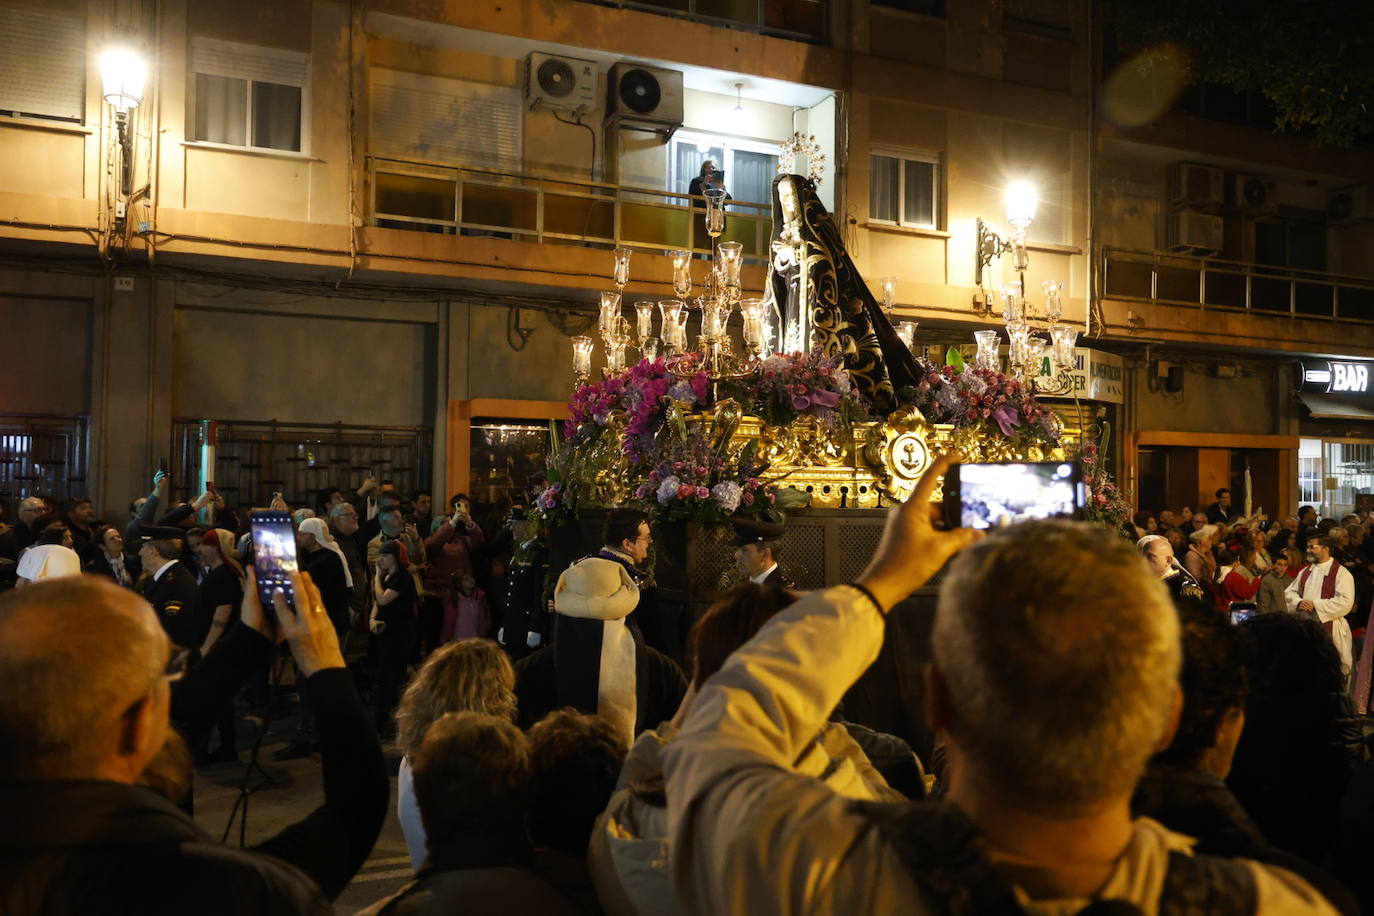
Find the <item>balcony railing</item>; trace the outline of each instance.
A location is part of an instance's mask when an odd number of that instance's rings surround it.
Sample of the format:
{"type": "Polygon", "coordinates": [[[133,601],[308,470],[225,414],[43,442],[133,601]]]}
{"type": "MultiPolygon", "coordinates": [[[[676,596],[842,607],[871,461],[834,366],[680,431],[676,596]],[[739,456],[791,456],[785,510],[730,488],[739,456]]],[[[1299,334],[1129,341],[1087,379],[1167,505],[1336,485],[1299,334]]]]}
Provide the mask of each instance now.
{"type": "Polygon", "coordinates": [[[1106,248],[1102,255],[1103,297],[1112,299],[1163,303],[1194,308],[1249,312],[1255,314],[1374,323],[1374,279],[1168,253],[1106,248]]]}
{"type": "MultiPolygon", "coordinates": [[[[702,227],[703,202],[682,193],[385,158],[368,157],[372,222],[381,227],[612,248],[618,246],[663,250],[684,249],[707,253],[711,241],[702,227]]],[[[741,241],[745,258],[756,263],[767,258],[772,233],[771,204],[731,201],[727,206],[726,226],[721,240],[741,241]]]]}

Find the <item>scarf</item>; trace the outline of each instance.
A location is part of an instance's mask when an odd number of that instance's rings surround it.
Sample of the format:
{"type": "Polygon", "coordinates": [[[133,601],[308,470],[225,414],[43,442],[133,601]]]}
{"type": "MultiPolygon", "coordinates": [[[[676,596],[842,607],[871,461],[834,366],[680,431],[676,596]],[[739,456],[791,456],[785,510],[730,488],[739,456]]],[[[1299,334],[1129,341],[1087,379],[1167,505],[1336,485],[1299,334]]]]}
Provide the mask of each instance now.
{"type": "Polygon", "coordinates": [[[639,654],[635,640],[624,619],[638,604],[639,590],[621,562],[591,556],[571,565],[560,577],[554,591],[555,611],[560,617],[554,648],[556,656],[556,678],[559,703],[604,716],[632,743],[637,719],[637,662],[639,654]]]}
{"type": "Polygon", "coordinates": [[[353,589],[353,580],[349,564],[340,547],[332,536],[327,525],[323,520],[316,518],[308,518],[301,522],[299,530],[313,535],[320,546],[335,553],[339,558],[343,568],[345,578],[348,588],[353,589]]]}

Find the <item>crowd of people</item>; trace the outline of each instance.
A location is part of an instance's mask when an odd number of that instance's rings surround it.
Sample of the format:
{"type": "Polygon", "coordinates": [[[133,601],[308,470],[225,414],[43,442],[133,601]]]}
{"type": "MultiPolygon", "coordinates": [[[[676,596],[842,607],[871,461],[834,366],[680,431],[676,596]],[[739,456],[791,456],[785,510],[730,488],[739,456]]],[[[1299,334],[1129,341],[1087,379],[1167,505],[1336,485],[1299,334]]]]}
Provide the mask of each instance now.
{"type": "Polygon", "coordinates": [[[1370,604],[1366,520],[1237,518],[1224,491],[1206,512],[1139,514],[1124,539],[1105,526],[1062,520],[1030,521],[992,533],[943,528],[931,503],[943,457],[890,517],[872,559],[854,582],[804,594],[787,588],[777,526],[741,523],[736,536],[739,582],[696,621],[681,653],[653,638],[652,519],[634,508],[608,512],[597,552],[551,570],[548,546],[521,513],[485,532],[461,493],[436,513],[430,493],[401,494],[385,480],[321,492],[291,512],[299,555],[290,593],[258,589],[251,525],[213,492],[170,505],[162,472],[123,526],[99,524],[88,500],[59,508],[31,496],[0,535],[0,731],[0,902],[4,913],[201,912],[324,913],[369,856],[393,800],[416,876],[365,913],[725,914],[808,913],[1355,913],[1374,904],[1374,772],[1351,690],[1370,692],[1361,628],[1370,604]],[[320,755],[325,802],[303,820],[250,850],[220,845],[187,813],[191,765],[238,758],[235,698],[272,703],[265,672],[282,651],[294,660],[299,725],[283,756],[320,755]],[[900,738],[845,719],[845,695],[880,653],[889,612],[943,569],[922,693],[935,751],[924,761],[900,738]],[[390,743],[401,760],[393,775],[382,750],[390,743]]]}

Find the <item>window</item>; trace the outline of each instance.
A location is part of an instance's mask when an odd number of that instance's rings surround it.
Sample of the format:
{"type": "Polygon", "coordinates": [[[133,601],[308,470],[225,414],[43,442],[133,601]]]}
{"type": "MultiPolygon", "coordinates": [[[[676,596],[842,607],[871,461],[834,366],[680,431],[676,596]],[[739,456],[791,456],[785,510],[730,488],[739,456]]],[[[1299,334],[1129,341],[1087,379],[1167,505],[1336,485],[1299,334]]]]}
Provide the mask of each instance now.
{"type": "Polygon", "coordinates": [[[777,173],[778,149],[776,145],[724,137],[698,134],[680,130],[674,134],[669,162],[669,188],[686,194],[691,181],[698,176],[705,161],[712,160],[724,174],[725,187],[734,200],[751,203],[772,204],[772,183],[777,173]]]}
{"type": "Polygon", "coordinates": [[[195,38],[190,51],[193,76],[191,139],[236,146],[302,152],[303,146],[308,57],[303,53],[195,38]]]}
{"type": "Polygon", "coordinates": [[[85,84],[87,57],[84,21],[78,18],[29,10],[0,7],[0,35],[5,35],[4,48],[0,55],[0,113],[82,123],[85,115],[85,84]]]}
{"type": "Polygon", "coordinates": [[[873,154],[870,158],[869,218],[873,222],[928,229],[939,228],[939,184],[940,172],[938,155],[925,153],[906,153],[901,155],[873,154]]]}
{"type": "Polygon", "coordinates": [[[1326,271],[1326,224],[1318,219],[1280,218],[1254,222],[1254,259],[1258,264],[1318,271],[1326,271]]]}
{"type": "Polygon", "coordinates": [[[521,89],[375,67],[370,71],[371,115],[369,145],[375,155],[396,159],[470,166],[510,172],[521,172],[523,161],[522,129],[523,115],[521,89]]]}

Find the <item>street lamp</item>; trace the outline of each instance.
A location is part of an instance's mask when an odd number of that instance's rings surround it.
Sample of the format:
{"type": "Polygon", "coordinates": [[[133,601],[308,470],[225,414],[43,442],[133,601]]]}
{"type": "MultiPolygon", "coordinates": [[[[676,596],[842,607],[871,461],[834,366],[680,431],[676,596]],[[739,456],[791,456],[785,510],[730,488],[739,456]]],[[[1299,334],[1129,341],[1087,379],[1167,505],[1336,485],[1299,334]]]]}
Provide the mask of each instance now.
{"type": "Polygon", "coordinates": [[[121,192],[126,199],[131,192],[132,168],[132,143],[128,125],[128,112],[140,105],[143,100],[147,79],[147,65],[140,55],[129,48],[115,47],[105,51],[100,60],[103,95],[107,103],[114,107],[120,154],[121,192]]]}
{"type": "Polygon", "coordinates": [[[983,284],[983,273],[993,258],[1009,252],[1014,254],[1015,268],[1022,276],[1028,265],[1026,246],[1027,232],[1034,219],[1038,201],[1038,195],[1033,185],[1025,181],[1017,181],[1008,186],[1004,199],[1008,222],[1014,230],[1011,239],[1004,239],[992,231],[980,216],[976,220],[975,285],[981,288],[983,284]]]}

